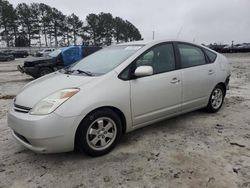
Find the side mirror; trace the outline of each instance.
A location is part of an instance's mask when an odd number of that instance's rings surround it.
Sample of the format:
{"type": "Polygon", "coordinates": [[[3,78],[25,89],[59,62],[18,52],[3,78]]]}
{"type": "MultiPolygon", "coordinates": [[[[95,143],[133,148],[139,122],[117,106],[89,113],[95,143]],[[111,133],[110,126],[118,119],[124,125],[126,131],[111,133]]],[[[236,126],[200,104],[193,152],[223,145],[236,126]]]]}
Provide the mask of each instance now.
{"type": "Polygon", "coordinates": [[[134,73],[135,76],[138,77],[150,76],[153,75],[153,68],[150,66],[140,66],[138,67],[137,67],[134,73]]]}

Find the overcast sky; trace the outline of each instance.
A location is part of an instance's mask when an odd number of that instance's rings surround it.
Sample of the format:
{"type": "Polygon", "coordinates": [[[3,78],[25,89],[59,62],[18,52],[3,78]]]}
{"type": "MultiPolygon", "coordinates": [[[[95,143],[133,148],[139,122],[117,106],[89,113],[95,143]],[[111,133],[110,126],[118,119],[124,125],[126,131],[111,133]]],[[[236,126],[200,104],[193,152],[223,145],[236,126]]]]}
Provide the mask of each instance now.
{"type": "Polygon", "coordinates": [[[148,40],[152,39],[152,31],[155,31],[155,38],[158,39],[167,38],[176,39],[179,32],[179,39],[190,41],[194,41],[198,43],[208,43],[212,42],[223,43],[230,43],[233,39],[235,43],[246,42],[250,42],[250,0],[8,0],[15,6],[19,3],[23,2],[27,3],[38,2],[44,3],[54,7],[60,10],[67,15],[74,13],[84,20],[89,13],[111,12],[113,16],[118,16],[131,22],[139,29],[144,39],[148,40]]]}

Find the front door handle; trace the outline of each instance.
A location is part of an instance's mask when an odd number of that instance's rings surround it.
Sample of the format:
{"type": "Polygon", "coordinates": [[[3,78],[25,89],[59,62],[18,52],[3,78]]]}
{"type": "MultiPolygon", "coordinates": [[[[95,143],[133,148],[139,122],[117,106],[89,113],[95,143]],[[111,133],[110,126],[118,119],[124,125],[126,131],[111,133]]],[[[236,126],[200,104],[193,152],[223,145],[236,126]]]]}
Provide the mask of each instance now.
{"type": "Polygon", "coordinates": [[[175,84],[180,82],[180,80],[176,77],[174,77],[171,81],[172,84],[175,84]]]}
{"type": "Polygon", "coordinates": [[[211,68],[208,73],[210,75],[214,74],[214,72],[211,68]]]}

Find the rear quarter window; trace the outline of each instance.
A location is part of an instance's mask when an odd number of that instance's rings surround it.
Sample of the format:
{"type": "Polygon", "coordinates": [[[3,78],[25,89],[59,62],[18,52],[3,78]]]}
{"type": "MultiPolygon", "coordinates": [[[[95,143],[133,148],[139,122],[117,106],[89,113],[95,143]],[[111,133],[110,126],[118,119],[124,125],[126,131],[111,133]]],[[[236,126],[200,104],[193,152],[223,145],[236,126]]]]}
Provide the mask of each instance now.
{"type": "Polygon", "coordinates": [[[216,60],[217,56],[218,55],[213,52],[209,50],[205,49],[204,50],[209,59],[210,63],[212,63],[216,60]]]}

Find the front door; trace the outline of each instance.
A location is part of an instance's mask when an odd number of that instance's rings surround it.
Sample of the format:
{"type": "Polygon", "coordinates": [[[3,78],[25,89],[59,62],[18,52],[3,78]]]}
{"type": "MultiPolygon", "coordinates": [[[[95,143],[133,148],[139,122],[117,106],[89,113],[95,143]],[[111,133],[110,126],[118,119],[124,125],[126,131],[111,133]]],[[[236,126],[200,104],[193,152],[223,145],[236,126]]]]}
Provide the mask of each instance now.
{"type": "Polygon", "coordinates": [[[151,121],[163,119],[168,116],[176,113],[180,111],[181,107],[181,95],[182,91],[181,84],[181,77],[180,70],[176,70],[175,58],[174,51],[172,43],[163,43],[165,44],[158,45],[152,48],[142,55],[138,60],[134,62],[136,67],[144,65],[152,66],[153,70],[153,75],[151,76],[143,77],[131,80],[130,82],[131,90],[131,103],[133,122],[134,125],[142,125],[146,123],[150,123],[151,121]]]}

